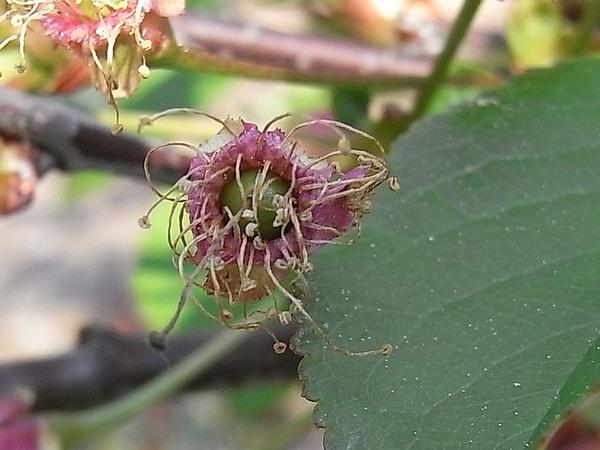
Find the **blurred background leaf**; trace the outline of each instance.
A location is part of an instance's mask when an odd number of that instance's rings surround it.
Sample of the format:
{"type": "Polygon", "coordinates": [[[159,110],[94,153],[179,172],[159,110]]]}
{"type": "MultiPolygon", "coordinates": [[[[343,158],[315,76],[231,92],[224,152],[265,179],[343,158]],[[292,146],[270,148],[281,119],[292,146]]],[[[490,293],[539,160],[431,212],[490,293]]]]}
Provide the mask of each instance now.
{"type": "Polygon", "coordinates": [[[540,67],[549,66],[560,59],[564,50],[564,38],[566,21],[561,11],[560,3],[550,0],[520,0],[515,6],[507,23],[506,38],[508,45],[513,57],[513,63],[520,68],[540,67]]]}
{"type": "Polygon", "coordinates": [[[111,180],[111,175],[102,170],[81,170],[70,175],[67,182],[64,187],[64,197],[67,202],[71,202],[79,200],[89,195],[106,186],[111,180]]]}

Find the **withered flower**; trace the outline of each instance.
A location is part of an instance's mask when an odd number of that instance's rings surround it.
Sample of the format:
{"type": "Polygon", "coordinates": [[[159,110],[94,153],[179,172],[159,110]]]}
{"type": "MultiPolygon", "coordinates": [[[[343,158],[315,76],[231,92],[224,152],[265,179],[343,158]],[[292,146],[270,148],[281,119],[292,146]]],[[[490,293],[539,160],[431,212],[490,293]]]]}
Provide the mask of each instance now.
{"type": "Polygon", "coordinates": [[[170,29],[166,18],[181,14],[185,7],[184,0],[5,0],[5,10],[0,16],[0,23],[7,21],[16,31],[0,43],[0,49],[13,41],[18,41],[22,60],[17,69],[20,73],[26,69],[25,48],[25,38],[28,30],[45,35],[74,54],[87,60],[92,80],[98,89],[108,96],[110,103],[114,105],[114,98],[127,96],[135,90],[141,78],[147,78],[150,70],[146,64],[146,55],[151,52],[157,52],[170,41],[170,29]]]}
{"type": "MultiPolygon", "coordinates": [[[[174,252],[176,265],[186,284],[179,307],[192,296],[191,291],[201,277],[205,277],[202,287],[217,299],[219,309],[216,315],[199,305],[212,318],[232,328],[258,328],[266,318],[277,317],[284,323],[291,319],[290,311],[282,311],[275,301],[271,308],[246,313],[246,305],[268,296],[276,289],[289,300],[291,311],[297,311],[314,326],[322,336],[329,340],[306,310],[302,301],[285,286],[288,276],[302,277],[312,269],[310,255],[321,246],[337,242],[351,229],[359,227],[361,217],[371,209],[371,203],[369,199],[379,185],[387,181],[391,189],[398,189],[397,182],[391,175],[379,142],[368,134],[334,120],[313,120],[296,125],[288,134],[279,129],[269,131],[270,126],[285,115],[272,120],[262,131],[255,124],[229,119],[220,122],[223,128],[217,135],[199,147],[185,144],[195,155],[186,174],[166,194],[161,194],[158,203],[169,199],[172,203],[170,225],[179,224],[175,232],[169,230],[169,242],[174,252]],[[338,148],[316,159],[309,158],[292,138],[298,130],[316,124],[324,125],[335,131],[340,138],[338,148]],[[355,133],[375,144],[378,155],[351,147],[345,131],[355,133]],[[334,159],[341,156],[353,157],[357,166],[342,172],[334,159]],[[230,308],[243,307],[243,318],[235,323],[230,308]],[[190,274],[186,273],[185,266],[190,261],[196,269],[190,274]]],[[[139,220],[143,227],[149,227],[149,214],[139,220]]],[[[166,113],[144,120],[148,125],[166,113]]],[[[286,348],[276,340],[275,350],[281,351],[286,348]]],[[[392,349],[387,345],[375,352],[388,352],[392,349]]],[[[349,354],[373,353],[343,351],[349,354]]]]}

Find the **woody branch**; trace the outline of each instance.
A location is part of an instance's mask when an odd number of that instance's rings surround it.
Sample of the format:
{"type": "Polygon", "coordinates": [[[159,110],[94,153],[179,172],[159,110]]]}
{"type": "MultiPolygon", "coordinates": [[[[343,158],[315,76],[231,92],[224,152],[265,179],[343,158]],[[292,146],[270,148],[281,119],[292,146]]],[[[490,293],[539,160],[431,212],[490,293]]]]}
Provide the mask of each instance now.
{"type": "MultiPolygon", "coordinates": [[[[81,331],[79,346],[70,352],[56,357],[15,363],[0,364],[0,396],[17,388],[31,389],[35,395],[34,410],[56,410],[81,409],[104,403],[140,386],[168,369],[168,365],[174,365],[199,348],[210,342],[215,333],[208,331],[191,333],[171,337],[163,358],[149,343],[146,336],[139,335],[125,336],[108,329],[96,327],[89,327],[81,331]]],[[[269,381],[277,379],[293,379],[297,377],[297,368],[300,357],[289,351],[283,354],[277,354],[271,351],[272,337],[259,331],[248,335],[235,351],[223,354],[218,362],[186,388],[191,389],[204,389],[213,387],[238,385],[254,381],[269,381]]],[[[279,338],[289,341],[293,333],[292,327],[276,327],[279,338]]]]}
{"type": "Polygon", "coordinates": [[[187,14],[170,19],[178,47],[160,54],[151,62],[156,65],[173,68],[216,72],[258,78],[305,82],[314,82],[337,85],[354,85],[375,87],[398,87],[419,85],[422,79],[428,76],[433,66],[433,60],[430,56],[409,55],[396,48],[383,49],[349,41],[271,31],[251,25],[224,23],[195,14],[187,14]]]}
{"type": "MultiPolygon", "coordinates": [[[[45,156],[41,161],[40,174],[51,168],[70,170],[93,168],[103,168],[114,172],[143,177],[143,162],[152,144],[136,136],[127,134],[113,135],[110,129],[84,114],[80,111],[57,103],[45,97],[40,97],[0,87],[0,136],[24,141],[36,148],[45,156]]],[[[156,154],[152,161],[154,179],[171,183],[184,174],[189,163],[189,158],[170,153],[163,152],[156,154]]]]}

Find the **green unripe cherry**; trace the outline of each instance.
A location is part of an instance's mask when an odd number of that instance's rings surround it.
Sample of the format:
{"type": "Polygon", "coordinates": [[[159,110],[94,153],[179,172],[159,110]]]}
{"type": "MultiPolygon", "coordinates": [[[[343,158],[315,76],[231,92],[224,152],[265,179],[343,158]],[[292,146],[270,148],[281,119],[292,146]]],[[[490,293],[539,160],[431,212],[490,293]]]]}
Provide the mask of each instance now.
{"type": "MultiPolygon", "coordinates": [[[[273,223],[276,217],[276,213],[277,207],[273,204],[273,200],[276,195],[285,195],[289,188],[289,183],[281,178],[267,174],[266,178],[261,190],[263,197],[258,200],[257,211],[257,221],[258,227],[257,234],[265,241],[277,238],[281,233],[281,226],[274,226],[273,223]]],[[[238,181],[234,178],[227,182],[223,188],[220,197],[220,204],[223,209],[226,205],[234,216],[242,209],[252,210],[252,198],[255,186],[256,178],[260,176],[261,171],[256,169],[250,169],[241,172],[239,181],[243,187],[244,195],[242,198],[238,181]]],[[[239,222],[240,227],[243,233],[247,225],[254,220],[242,217],[239,222]]]]}

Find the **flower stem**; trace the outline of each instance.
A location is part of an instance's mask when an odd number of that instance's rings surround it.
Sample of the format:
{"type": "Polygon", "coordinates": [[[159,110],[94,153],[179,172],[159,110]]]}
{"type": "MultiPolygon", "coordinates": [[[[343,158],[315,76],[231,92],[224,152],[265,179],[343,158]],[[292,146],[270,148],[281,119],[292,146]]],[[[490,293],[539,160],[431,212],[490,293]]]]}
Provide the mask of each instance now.
{"type": "Polygon", "coordinates": [[[449,67],[460,45],[469,29],[473,19],[481,3],[481,0],[465,0],[458,16],[453,25],[448,37],[444,48],[437,58],[434,68],[431,74],[424,83],[420,91],[411,114],[408,122],[411,123],[421,117],[426,111],[429,106],[434,95],[446,77],[449,67]]]}
{"type": "Polygon", "coordinates": [[[594,31],[600,20],[600,0],[589,0],[584,10],[582,18],[573,38],[571,46],[571,55],[579,55],[584,53],[594,31]]]}
{"type": "Polygon", "coordinates": [[[135,391],[110,403],[81,412],[73,413],[58,413],[45,416],[50,428],[60,436],[64,449],[71,449],[102,433],[108,432],[120,426],[146,408],[163,400],[176,393],[183,387],[209,368],[225,353],[232,350],[236,346],[246,337],[245,333],[225,331],[215,337],[212,341],[196,351],[179,364],[135,391]]]}

